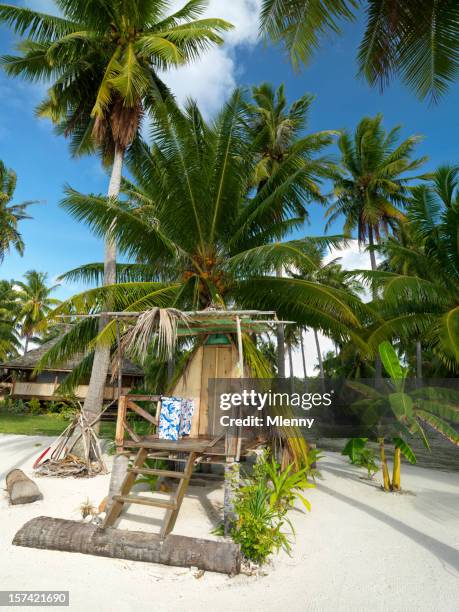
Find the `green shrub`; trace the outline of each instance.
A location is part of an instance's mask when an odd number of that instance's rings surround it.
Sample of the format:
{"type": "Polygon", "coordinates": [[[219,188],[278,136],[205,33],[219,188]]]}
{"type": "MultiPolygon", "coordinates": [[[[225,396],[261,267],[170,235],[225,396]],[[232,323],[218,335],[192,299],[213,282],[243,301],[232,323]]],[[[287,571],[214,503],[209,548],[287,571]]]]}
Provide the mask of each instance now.
{"type": "Polygon", "coordinates": [[[289,465],[286,470],[280,470],[279,464],[265,453],[254,467],[252,474],[246,476],[242,482],[235,485],[235,497],[234,510],[237,518],[231,532],[233,540],[240,544],[243,555],[248,559],[257,563],[262,564],[276,551],[282,548],[289,553],[291,549],[289,536],[295,532],[287,516],[287,512],[294,506],[296,500],[299,499],[307,510],[310,510],[310,504],[302,494],[303,489],[316,486],[307,481],[307,467],[297,472],[293,472],[293,465],[289,465]],[[285,527],[289,528],[289,534],[284,531],[285,527]]]}
{"type": "Polygon", "coordinates": [[[41,403],[37,398],[33,398],[28,401],[28,410],[31,415],[37,415],[42,414],[43,411],[41,403]]]}
{"type": "Polygon", "coordinates": [[[62,402],[55,401],[51,401],[46,403],[46,408],[47,414],[59,414],[61,411],[64,405],[62,402]]]}
{"type": "Polygon", "coordinates": [[[28,410],[28,407],[23,400],[12,400],[9,404],[8,411],[13,415],[19,415],[26,414],[28,410]]]}

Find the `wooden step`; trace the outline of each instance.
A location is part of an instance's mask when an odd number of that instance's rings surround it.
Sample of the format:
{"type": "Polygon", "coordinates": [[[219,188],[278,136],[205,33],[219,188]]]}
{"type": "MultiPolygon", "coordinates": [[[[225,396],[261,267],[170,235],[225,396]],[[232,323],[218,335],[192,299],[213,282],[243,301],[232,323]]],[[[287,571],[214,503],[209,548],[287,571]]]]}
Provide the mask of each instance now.
{"type": "Polygon", "coordinates": [[[173,478],[182,479],[186,476],[184,472],[166,470],[162,469],[144,468],[131,468],[127,470],[137,474],[146,475],[154,475],[161,476],[169,478],[173,478]]]}
{"type": "Polygon", "coordinates": [[[176,502],[163,500],[153,499],[141,496],[135,495],[129,495],[125,496],[115,495],[112,500],[123,503],[131,503],[144,505],[157,507],[171,510],[175,510],[177,506],[176,502]]]}

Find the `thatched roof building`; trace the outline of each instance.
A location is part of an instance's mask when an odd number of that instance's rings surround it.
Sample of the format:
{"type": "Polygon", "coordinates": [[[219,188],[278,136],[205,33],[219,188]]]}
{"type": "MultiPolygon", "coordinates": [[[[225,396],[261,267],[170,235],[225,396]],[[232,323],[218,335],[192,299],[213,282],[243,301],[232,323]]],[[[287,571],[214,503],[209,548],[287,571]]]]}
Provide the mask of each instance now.
{"type": "MultiPolygon", "coordinates": [[[[0,365],[4,383],[8,383],[13,397],[28,399],[35,397],[39,399],[48,400],[57,399],[56,391],[67,375],[75,369],[81,360],[81,356],[77,355],[59,365],[44,370],[37,375],[34,374],[34,370],[45,353],[60,339],[56,338],[25,354],[0,365]]],[[[142,369],[127,359],[123,359],[122,369],[122,382],[123,394],[131,389],[143,385],[144,373],[142,369]]],[[[112,382],[109,374],[104,396],[106,400],[113,400],[117,395],[117,382],[112,382]]],[[[89,380],[84,380],[74,391],[77,398],[82,399],[86,396],[89,380]]]]}

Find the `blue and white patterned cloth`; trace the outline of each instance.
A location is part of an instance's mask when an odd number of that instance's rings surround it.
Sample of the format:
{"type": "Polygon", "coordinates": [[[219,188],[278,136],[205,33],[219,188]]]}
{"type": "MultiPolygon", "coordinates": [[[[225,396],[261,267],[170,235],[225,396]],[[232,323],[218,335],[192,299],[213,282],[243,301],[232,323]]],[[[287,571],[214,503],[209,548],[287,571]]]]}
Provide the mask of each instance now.
{"type": "Polygon", "coordinates": [[[181,437],[190,435],[194,410],[194,401],[189,399],[184,399],[173,397],[162,397],[158,431],[159,439],[163,439],[167,440],[176,441],[181,437]]]}
{"type": "Polygon", "coordinates": [[[158,430],[159,438],[167,440],[176,441],[179,439],[181,416],[181,411],[182,401],[180,398],[170,397],[161,397],[161,407],[158,430]]]}
{"type": "Polygon", "coordinates": [[[189,436],[191,431],[192,421],[193,416],[194,412],[194,401],[190,399],[183,399],[181,403],[181,417],[180,428],[179,433],[180,437],[185,436],[189,436]]]}

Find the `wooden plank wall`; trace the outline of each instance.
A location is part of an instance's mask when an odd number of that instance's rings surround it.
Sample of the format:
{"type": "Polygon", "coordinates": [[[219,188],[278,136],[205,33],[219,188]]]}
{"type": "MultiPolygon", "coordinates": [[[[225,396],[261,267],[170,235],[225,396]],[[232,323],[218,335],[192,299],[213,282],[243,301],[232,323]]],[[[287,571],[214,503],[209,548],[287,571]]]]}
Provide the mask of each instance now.
{"type": "Polygon", "coordinates": [[[208,389],[208,381],[212,378],[236,378],[238,355],[236,347],[232,345],[204,345],[199,348],[180,379],[174,389],[172,395],[195,400],[195,410],[190,437],[195,437],[218,433],[220,428],[217,423],[209,423],[209,417],[208,408],[209,404],[208,389]]]}

